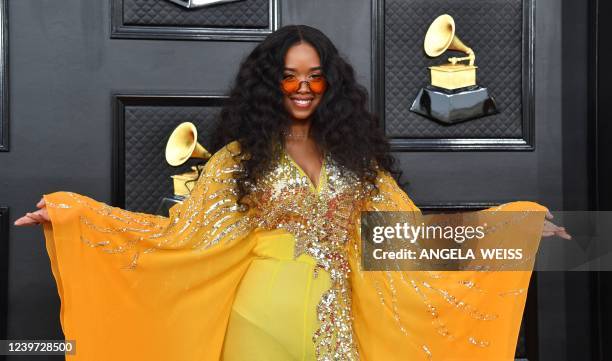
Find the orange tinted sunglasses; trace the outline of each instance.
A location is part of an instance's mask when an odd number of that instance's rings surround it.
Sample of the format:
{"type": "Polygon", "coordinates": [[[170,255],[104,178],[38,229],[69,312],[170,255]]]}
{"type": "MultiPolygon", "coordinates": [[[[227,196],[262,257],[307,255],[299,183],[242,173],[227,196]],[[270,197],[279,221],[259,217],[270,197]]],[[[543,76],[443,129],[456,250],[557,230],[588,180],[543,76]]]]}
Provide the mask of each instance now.
{"type": "Polygon", "coordinates": [[[288,75],[282,79],[281,84],[282,90],[286,93],[292,93],[297,92],[300,88],[302,83],[305,82],[307,83],[310,90],[314,93],[320,94],[324,92],[326,88],[326,83],[325,79],[322,75],[318,75],[314,78],[310,78],[309,80],[299,81],[296,77],[292,75],[288,75]]]}

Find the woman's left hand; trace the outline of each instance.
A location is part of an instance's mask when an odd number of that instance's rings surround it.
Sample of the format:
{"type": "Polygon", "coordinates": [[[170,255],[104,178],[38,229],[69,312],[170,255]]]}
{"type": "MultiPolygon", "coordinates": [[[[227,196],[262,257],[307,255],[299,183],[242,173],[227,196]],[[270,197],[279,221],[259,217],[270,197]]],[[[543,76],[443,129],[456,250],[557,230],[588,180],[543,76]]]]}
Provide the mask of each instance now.
{"type": "Polygon", "coordinates": [[[36,205],[39,210],[32,212],[28,212],[22,217],[18,219],[14,222],[14,225],[19,226],[29,226],[42,224],[51,221],[48,213],[46,208],[46,204],[44,196],[36,205]]]}
{"type": "Polygon", "coordinates": [[[549,221],[554,218],[552,214],[547,210],[545,218],[544,223],[542,234],[543,237],[558,236],[568,240],[572,238],[570,234],[566,232],[565,227],[560,227],[549,221]]]}

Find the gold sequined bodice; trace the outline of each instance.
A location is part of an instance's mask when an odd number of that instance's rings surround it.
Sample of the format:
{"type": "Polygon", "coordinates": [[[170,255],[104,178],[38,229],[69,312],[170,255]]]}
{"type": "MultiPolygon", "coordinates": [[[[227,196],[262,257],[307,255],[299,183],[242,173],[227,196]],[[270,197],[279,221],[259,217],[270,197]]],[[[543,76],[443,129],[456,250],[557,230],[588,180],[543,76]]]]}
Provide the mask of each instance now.
{"type": "Polygon", "coordinates": [[[350,287],[348,277],[350,270],[346,248],[349,236],[363,201],[372,189],[370,184],[361,181],[353,173],[337,164],[329,154],[325,154],[317,188],[295,161],[282,148],[278,148],[277,159],[272,168],[253,188],[249,196],[256,209],[254,218],[256,225],[265,229],[284,229],[295,237],[294,259],[305,253],[314,258],[317,264],[315,270],[322,269],[328,272],[332,281],[331,289],[324,294],[317,308],[321,327],[313,336],[319,360],[359,360],[358,353],[352,334],[351,303],[350,287]]]}
{"type": "MultiPolygon", "coordinates": [[[[344,246],[348,232],[353,223],[358,208],[364,198],[366,190],[371,188],[363,185],[349,170],[342,170],[328,154],[325,154],[318,186],[316,188],[300,167],[282,150],[278,155],[278,160],[273,167],[258,183],[253,189],[249,198],[255,204],[258,224],[262,228],[271,229],[282,228],[293,234],[296,238],[295,258],[304,253],[313,253],[312,247],[324,247],[329,251],[339,251],[338,247],[344,246]]],[[[316,259],[325,262],[320,256],[316,259]]]]}

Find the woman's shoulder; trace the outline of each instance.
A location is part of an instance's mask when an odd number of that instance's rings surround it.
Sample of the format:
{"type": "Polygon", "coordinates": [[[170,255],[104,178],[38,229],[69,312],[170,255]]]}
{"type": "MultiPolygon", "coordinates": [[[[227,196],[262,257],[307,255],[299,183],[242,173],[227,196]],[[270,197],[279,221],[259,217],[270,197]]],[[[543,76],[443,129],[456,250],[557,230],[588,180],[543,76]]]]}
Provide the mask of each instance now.
{"type": "Polygon", "coordinates": [[[241,152],[241,147],[239,141],[235,140],[226,144],[214,153],[207,161],[205,167],[209,170],[232,167],[236,166],[242,161],[243,155],[241,152]]]}
{"type": "Polygon", "coordinates": [[[225,151],[232,155],[236,155],[240,154],[241,150],[241,145],[239,141],[238,140],[234,140],[234,141],[228,143],[223,147],[220,149],[225,151]]]}
{"type": "Polygon", "coordinates": [[[210,157],[209,162],[213,160],[227,159],[234,158],[241,154],[241,149],[240,142],[236,140],[233,141],[226,144],[218,150],[210,157]]]}

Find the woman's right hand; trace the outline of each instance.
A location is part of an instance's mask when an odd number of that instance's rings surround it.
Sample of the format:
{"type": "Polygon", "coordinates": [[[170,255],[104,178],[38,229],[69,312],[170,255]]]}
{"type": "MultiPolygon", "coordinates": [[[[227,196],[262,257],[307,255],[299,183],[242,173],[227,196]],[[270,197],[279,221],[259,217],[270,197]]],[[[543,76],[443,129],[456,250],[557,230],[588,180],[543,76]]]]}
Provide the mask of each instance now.
{"type": "Polygon", "coordinates": [[[31,213],[29,212],[25,215],[14,222],[14,225],[18,226],[22,226],[37,225],[46,222],[51,222],[46,208],[44,197],[35,205],[40,209],[31,213]]]}

